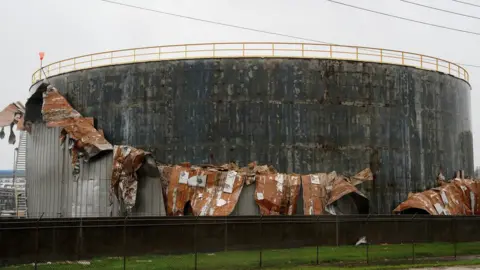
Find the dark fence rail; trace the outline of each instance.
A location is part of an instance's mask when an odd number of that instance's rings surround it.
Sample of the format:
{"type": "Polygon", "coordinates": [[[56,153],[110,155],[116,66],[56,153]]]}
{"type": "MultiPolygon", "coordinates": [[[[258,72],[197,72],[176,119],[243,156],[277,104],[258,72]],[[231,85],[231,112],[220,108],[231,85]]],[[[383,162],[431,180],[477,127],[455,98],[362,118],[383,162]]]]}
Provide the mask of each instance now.
{"type": "Polygon", "coordinates": [[[397,215],[395,216],[277,216],[225,217],[142,217],[108,218],[16,219],[0,220],[0,265],[75,260],[116,256],[125,257],[152,254],[163,255],[209,253],[225,251],[252,250],[260,250],[260,265],[262,250],[309,247],[336,246],[353,246],[361,238],[365,236],[369,245],[430,243],[441,242],[454,244],[460,242],[480,242],[480,217],[441,216],[418,216],[397,215]]]}

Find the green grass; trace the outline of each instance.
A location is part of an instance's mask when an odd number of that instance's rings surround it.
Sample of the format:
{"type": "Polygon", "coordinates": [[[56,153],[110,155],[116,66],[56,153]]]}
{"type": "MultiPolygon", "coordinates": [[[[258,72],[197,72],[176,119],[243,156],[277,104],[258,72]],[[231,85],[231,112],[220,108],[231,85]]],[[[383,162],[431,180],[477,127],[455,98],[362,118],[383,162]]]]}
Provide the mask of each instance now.
{"type": "MultiPolygon", "coordinates": [[[[441,258],[450,257],[454,255],[454,245],[447,243],[431,243],[427,244],[415,244],[414,251],[411,244],[391,245],[372,245],[368,246],[369,261],[371,266],[366,265],[367,255],[367,246],[320,247],[318,254],[319,266],[315,266],[317,259],[317,251],[316,247],[274,250],[263,250],[262,255],[262,266],[267,269],[339,269],[346,266],[355,269],[404,269],[412,266],[408,264],[412,259],[412,254],[415,253],[416,265],[420,267],[457,265],[480,264],[480,259],[465,260],[455,261],[441,261],[441,258]],[[392,265],[394,261],[404,265],[392,265]]],[[[232,251],[210,254],[197,254],[198,269],[254,269],[259,267],[260,251],[232,251]]],[[[185,255],[172,255],[166,256],[152,255],[137,257],[127,257],[127,269],[193,269],[196,256],[192,254],[185,255]]],[[[63,263],[41,264],[38,269],[123,269],[123,258],[104,258],[90,260],[90,265],[69,264],[63,263]]],[[[457,256],[474,255],[480,255],[480,243],[457,243],[457,256]]],[[[32,269],[32,264],[20,266],[12,266],[4,269],[32,269]]]]}

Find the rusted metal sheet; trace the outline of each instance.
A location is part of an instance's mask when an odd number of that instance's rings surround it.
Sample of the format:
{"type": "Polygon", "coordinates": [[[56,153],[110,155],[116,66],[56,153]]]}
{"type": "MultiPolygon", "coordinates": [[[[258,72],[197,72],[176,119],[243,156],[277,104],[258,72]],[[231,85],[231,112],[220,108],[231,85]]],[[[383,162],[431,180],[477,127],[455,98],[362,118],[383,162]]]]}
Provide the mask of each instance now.
{"type": "MultiPolygon", "coordinates": [[[[76,156],[77,153],[82,155],[87,160],[103,151],[112,150],[112,146],[98,130],[94,126],[94,120],[90,117],[85,118],[80,115],[57,90],[56,88],[49,86],[43,94],[42,115],[48,127],[62,127],[69,136],[75,141],[74,146],[72,149],[72,156],[76,156]]],[[[75,160],[72,160],[72,164],[75,164],[75,160]]]]}
{"type": "Polygon", "coordinates": [[[434,215],[480,215],[480,181],[478,180],[456,178],[448,182],[442,182],[441,186],[428,190],[410,195],[409,198],[396,207],[393,212],[398,213],[409,211],[414,211],[418,209],[423,210],[429,214],[434,215]]]}
{"type": "Polygon", "coordinates": [[[73,108],[65,98],[59,92],[56,88],[52,86],[48,86],[46,91],[43,94],[42,112],[43,120],[48,123],[50,123],[58,121],[62,121],[66,119],[73,118],[79,118],[81,117],[80,113],[73,109],[73,108]]]}
{"type": "Polygon", "coordinates": [[[159,168],[163,185],[167,186],[165,193],[167,209],[167,214],[173,216],[181,216],[186,214],[190,214],[186,206],[190,203],[191,209],[191,213],[196,216],[227,216],[234,210],[246,179],[248,178],[247,169],[240,169],[233,164],[227,164],[220,166],[207,165],[195,166],[194,167],[187,163],[179,165],[173,166],[164,165],[160,165],[159,168]]]}
{"type": "Polygon", "coordinates": [[[234,170],[222,171],[213,168],[209,169],[195,169],[189,179],[203,177],[202,181],[206,180],[205,187],[201,186],[194,187],[194,192],[191,201],[191,205],[194,215],[199,216],[228,216],[234,209],[237,203],[244,184],[244,177],[240,175],[234,170]]]}
{"type": "Polygon", "coordinates": [[[128,146],[121,145],[114,147],[113,164],[111,182],[112,194],[113,192],[127,213],[130,213],[135,204],[136,200],[138,179],[137,172],[144,163],[146,153],[145,151],[128,146]]]}
{"type": "Polygon", "coordinates": [[[15,102],[17,103],[12,103],[5,107],[0,113],[0,139],[3,139],[5,136],[4,126],[10,126],[10,134],[8,140],[9,144],[15,144],[16,140],[15,135],[12,128],[16,125],[18,130],[24,130],[23,120],[25,112],[25,108],[21,102],[15,102]]]}
{"type": "Polygon", "coordinates": [[[321,215],[327,213],[334,214],[338,214],[335,205],[338,201],[348,195],[356,195],[352,198],[353,206],[358,213],[368,212],[368,201],[366,198],[355,186],[366,181],[370,181],[373,180],[373,175],[370,169],[366,168],[352,177],[348,177],[340,175],[335,172],[328,173],[321,173],[306,175],[302,176],[303,195],[304,205],[304,215],[321,215]]]}
{"type": "Polygon", "coordinates": [[[269,174],[256,175],[256,185],[255,200],[260,209],[261,215],[294,215],[296,212],[296,206],[301,183],[301,179],[300,175],[292,174],[282,174],[278,173],[274,174],[269,174]]]}

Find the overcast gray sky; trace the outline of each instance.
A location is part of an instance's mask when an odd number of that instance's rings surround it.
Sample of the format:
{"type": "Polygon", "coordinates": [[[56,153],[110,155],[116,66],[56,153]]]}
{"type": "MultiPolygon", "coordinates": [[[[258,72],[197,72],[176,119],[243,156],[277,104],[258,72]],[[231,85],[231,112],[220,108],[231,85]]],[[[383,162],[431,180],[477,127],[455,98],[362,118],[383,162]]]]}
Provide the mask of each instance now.
{"type": "MultiPolygon", "coordinates": [[[[119,6],[95,0],[0,0],[0,59],[2,63],[0,67],[1,89],[0,110],[13,101],[27,101],[32,74],[39,66],[38,51],[46,51],[45,64],[71,57],[98,52],[135,47],[190,43],[238,41],[274,41],[303,42],[298,40],[208,24],[119,6]]],[[[324,41],[338,44],[359,45],[409,51],[434,56],[455,62],[480,65],[480,35],[465,34],[404,21],[349,8],[323,0],[212,0],[208,1],[166,0],[117,0],[121,2],[184,15],[324,41]]],[[[407,4],[398,0],[337,0],[343,2],[414,19],[480,33],[480,20],[453,15],[407,4]]],[[[480,165],[480,108],[474,105],[480,98],[477,88],[480,84],[480,68],[467,67],[471,77],[472,93],[472,122],[476,165],[480,165]]],[[[449,0],[411,0],[423,4],[480,17],[480,7],[468,6],[449,0]]],[[[0,169],[11,169],[13,165],[13,148],[4,139],[0,144],[0,169]]],[[[479,5],[480,0],[465,0],[479,5]]]]}

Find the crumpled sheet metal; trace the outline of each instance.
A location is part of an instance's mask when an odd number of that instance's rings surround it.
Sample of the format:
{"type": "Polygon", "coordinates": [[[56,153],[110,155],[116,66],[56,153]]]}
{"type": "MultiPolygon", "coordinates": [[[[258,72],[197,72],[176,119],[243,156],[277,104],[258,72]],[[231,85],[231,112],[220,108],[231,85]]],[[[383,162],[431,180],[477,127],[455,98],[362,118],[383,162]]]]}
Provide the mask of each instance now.
{"type": "Polygon", "coordinates": [[[13,132],[13,128],[16,124],[18,130],[24,130],[24,123],[23,125],[24,120],[25,108],[21,102],[15,102],[17,103],[12,103],[5,107],[0,113],[0,139],[4,139],[5,135],[4,127],[9,126],[10,128],[10,134],[8,140],[9,144],[15,144],[16,140],[15,132],[13,132]]]}
{"type": "Polygon", "coordinates": [[[62,127],[66,132],[75,142],[76,149],[78,149],[87,160],[103,151],[112,150],[112,146],[98,130],[94,128],[93,118],[83,118],[54,87],[49,86],[43,94],[42,115],[48,127],[62,127]]]}
{"type": "Polygon", "coordinates": [[[205,187],[198,186],[193,188],[194,190],[193,196],[191,200],[191,205],[194,215],[199,216],[229,216],[234,209],[237,203],[244,184],[244,178],[233,170],[225,171],[221,171],[214,169],[195,169],[190,177],[206,177],[206,183],[205,187]],[[229,179],[233,179],[232,180],[229,185],[229,179]]]}
{"type": "Polygon", "coordinates": [[[244,184],[245,175],[237,172],[238,168],[233,167],[228,164],[221,166],[203,165],[205,166],[190,166],[190,164],[172,166],[160,165],[159,168],[163,185],[165,182],[167,186],[165,193],[167,210],[167,214],[171,216],[183,216],[185,207],[189,201],[193,212],[194,216],[227,216],[233,211],[237,203],[244,184]]]}
{"type": "Polygon", "coordinates": [[[395,213],[399,213],[411,209],[420,209],[425,211],[432,215],[480,215],[480,181],[478,180],[456,178],[438,187],[418,193],[413,194],[406,200],[397,206],[393,211],[395,213]]]}
{"type": "Polygon", "coordinates": [[[20,102],[16,102],[8,105],[1,111],[0,112],[0,127],[10,126],[12,123],[16,124],[22,119],[24,114],[25,114],[25,109],[24,105],[20,102]]]}
{"type": "Polygon", "coordinates": [[[254,197],[262,215],[294,215],[296,212],[296,207],[300,189],[301,181],[300,175],[292,174],[286,174],[275,173],[271,174],[262,174],[256,176],[256,189],[254,197]]]}
{"type": "Polygon", "coordinates": [[[121,205],[123,205],[128,214],[135,205],[137,192],[138,180],[137,172],[144,163],[145,157],[148,153],[142,150],[129,146],[120,145],[114,147],[112,176],[111,179],[111,192],[115,194],[121,205]]]}
{"type": "Polygon", "coordinates": [[[373,180],[373,175],[370,169],[366,168],[352,177],[348,177],[338,174],[334,171],[330,173],[321,173],[306,175],[302,176],[303,197],[304,203],[304,215],[322,215],[326,213],[335,214],[335,213],[331,207],[336,201],[347,195],[354,193],[366,199],[366,198],[355,186],[366,181],[370,181],[373,180]]]}
{"type": "Polygon", "coordinates": [[[73,118],[79,118],[81,117],[80,113],[75,110],[63,96],[59,92],[55,87],[48,86],[46,91],[43,94],[43,101],[41,113],[45,122],[49,123],[53,123],[57,121],[62,121],[66,119],[73,118]]]}
{"type": "Polygon", "coordinates": [[[267,174],[275,174],[278,172],[272,167],[274,166],[263,165],[259,165],[255,162],[250,162],[247,167],[241,168],[237,171],[245,178],[245,184],[248,185],[255,183],[257,174],[258,175],[267,174]]]}

